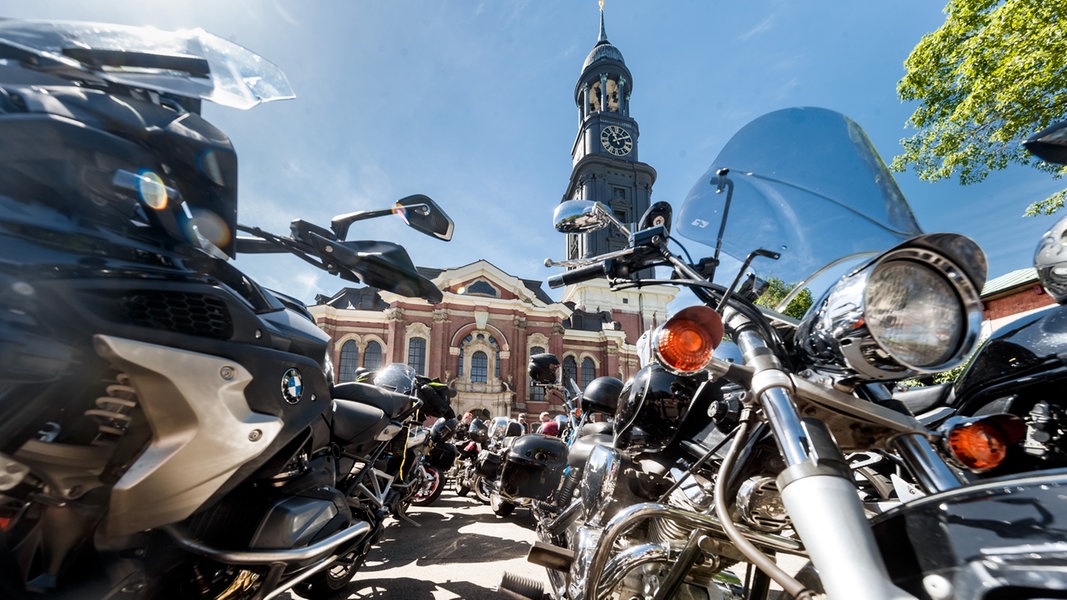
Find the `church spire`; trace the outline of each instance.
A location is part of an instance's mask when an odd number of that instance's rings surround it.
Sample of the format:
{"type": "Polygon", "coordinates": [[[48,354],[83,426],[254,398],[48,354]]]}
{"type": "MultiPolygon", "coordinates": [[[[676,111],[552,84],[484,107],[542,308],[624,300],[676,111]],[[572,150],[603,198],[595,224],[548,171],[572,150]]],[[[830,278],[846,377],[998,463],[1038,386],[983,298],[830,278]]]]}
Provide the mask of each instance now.
{"type": "Polygon", "coordinates": [[[609,43],[606,34],[604,15],[604,0],[599,0],[600,14],[600,31],[598,43],[609,43]]]}

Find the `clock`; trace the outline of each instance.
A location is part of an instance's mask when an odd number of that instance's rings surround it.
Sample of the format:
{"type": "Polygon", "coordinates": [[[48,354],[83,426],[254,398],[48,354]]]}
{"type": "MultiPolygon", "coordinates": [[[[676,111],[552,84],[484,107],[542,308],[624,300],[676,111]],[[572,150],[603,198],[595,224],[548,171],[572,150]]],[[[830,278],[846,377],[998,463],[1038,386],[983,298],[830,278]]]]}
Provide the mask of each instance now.
{"type": "Polygon", "coordinates": [[[633,141],[629,133],[622,127],[615,125],[609,125],[602,130],[600,138],[603,147],[610,153],[617,156],[624,156],[632,150],[633,145],[633,141]]]}

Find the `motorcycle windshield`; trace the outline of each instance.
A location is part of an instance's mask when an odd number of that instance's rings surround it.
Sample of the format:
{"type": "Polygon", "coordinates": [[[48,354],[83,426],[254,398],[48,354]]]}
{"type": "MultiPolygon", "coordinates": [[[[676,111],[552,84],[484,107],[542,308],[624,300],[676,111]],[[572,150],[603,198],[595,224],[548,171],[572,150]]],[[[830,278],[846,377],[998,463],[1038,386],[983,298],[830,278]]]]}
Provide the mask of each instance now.
{"type": "Polygon", "coordinates": [[[787,290],[802,285],[816,296],[848,269],[922,232],[899,188],[863,130],[844,115],[821,108],[789,108],[761,116],[735,134],[687,196],[675,221],[675,233],[714,248],[721,239],[721,265],[716,276],[719,283],[730,283],[744,258],[759,248],[780,254],[777,260],[757,256],[748,270],[766,282],[783,284],[787,290]]]}
{"type": "Polygon", "coordinates": [[[264,102],[295,97],[283,72],[278,67],[245,48],[199,29],[164,31],[149,27],[137,27],[83,22],[0,20],[0,58],[24,58],[26,54],[39,57],[54,70],[72,69],[113,83],[205,100],[240,109],[247,109],[264,102]]]}

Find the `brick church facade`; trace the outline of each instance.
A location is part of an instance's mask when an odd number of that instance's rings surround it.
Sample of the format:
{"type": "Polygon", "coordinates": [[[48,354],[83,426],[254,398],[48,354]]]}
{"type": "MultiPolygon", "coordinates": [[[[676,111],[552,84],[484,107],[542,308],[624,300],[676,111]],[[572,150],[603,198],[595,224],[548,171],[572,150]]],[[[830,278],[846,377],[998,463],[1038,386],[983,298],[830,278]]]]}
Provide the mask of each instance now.
{"type": "MultiPolygon", "coordinates": [[[[565,373],[583,387],[596,376],[611,375],[625,380],[640,368],[634,344],[644,330],[665,319],[676,289],[665,286],[648,286],[639,290],[611,291],[604,280],[568,287],[559,302],[546,295],[541,282],[506,273],[485,259],[470,264],[451,268],[418,269],[442,290],[445,298],[437,305],[368,287],[344,288],[331,297],[320,296],[309,309],[320,327],[332,337],[336,381],[351,380],[357,367],[375,368],[392,362],[407,363],[423,374],[448,383],[458,393],[452,404],[458,413],[483,408],[495,415],[537,414],[542,411],[561,412],[561,398],[531,385],[526,372],[530,354],[550,351],[562,360],[565,373]]],[[[609,205],[624,222],[635,222],[648,207],[655,169],[637,160],[638,128],[628,109],[633,82],[620,51],[607,40],[602,13],[599,39],[584,62],[574,95],[581,122],[572,149],[572,174],[562,200],[597,200],[609,205]]],[[[590,234],[567,236],[567,257],[576,260],[624,246],[627,238],[617,232],[604,230],[590,234]]]]}

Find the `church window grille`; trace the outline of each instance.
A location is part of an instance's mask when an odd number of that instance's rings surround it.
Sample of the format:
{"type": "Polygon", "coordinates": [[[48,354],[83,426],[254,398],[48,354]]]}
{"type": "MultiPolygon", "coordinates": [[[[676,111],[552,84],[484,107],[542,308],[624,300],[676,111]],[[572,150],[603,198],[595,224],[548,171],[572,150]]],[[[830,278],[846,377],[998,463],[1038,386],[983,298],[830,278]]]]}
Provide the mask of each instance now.
{"type": "Polygon", "coordinates": [[[355,341],[349,340],[342,345],[340,356],[338,371],[338,382],[347,382],[354,381],[355,377],[355,372],[358,367],[359,357],[359,350],[355,341]]]}
{"type": "Polygon", "coordinates": [[[588,385],[596,376],[596,366],[594,362],[591,358],[585,357],[581,364],[581,384],[583,387],[588,385]]]}
{"type": "Polygon", "coordinates": [[[472,354],[471,361],[471,381],[474,382],[486,383],[488,370],[488,358],[485,352],[477,351],[472,354]]]}
{"type": "Polygon", "coordinates": [[[379,369],[382,365],[382,356],[383,354],[381,345],[377,341],[372,341],[368,343],[364,353],[364,367],[370,369],[379,369]]]}
{"type": "Polygon", "coordinates": [[[414,369],[419,375],[425,375],[426,339],[416,337],[409,340],[408,349],[408,365],[414,369]]]}
{"type": "Polygon", "coordinates": [[[565,385],[572,380],[577,381],[578,376],[576,359],[572,356],[568,356],[564,358],[562,367],[563,369],[563,380],[565,385]]]}

